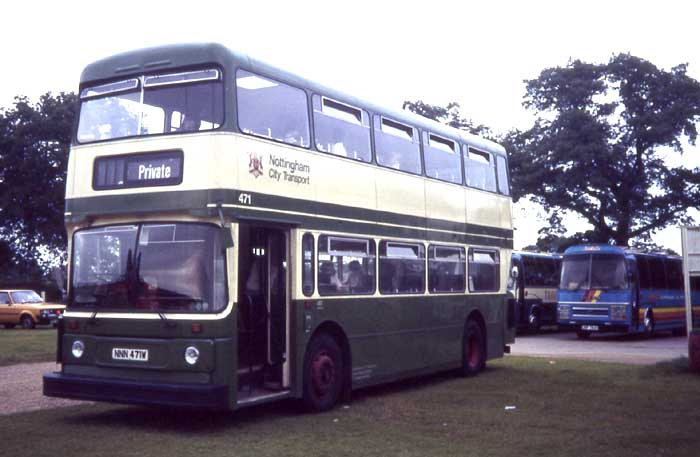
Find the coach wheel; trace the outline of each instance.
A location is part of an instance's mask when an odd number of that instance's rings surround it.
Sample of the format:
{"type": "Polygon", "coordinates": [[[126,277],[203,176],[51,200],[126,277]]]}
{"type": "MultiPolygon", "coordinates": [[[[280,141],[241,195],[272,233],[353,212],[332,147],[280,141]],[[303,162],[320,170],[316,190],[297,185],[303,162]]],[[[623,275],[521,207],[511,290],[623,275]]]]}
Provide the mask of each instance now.
{"type": "Polygon", "coordinates": [[[483,332],[481,326],[475,321],[470,319],[466,324],[463,339],[463,350],[461,376],[474,376],[484,369],[486,360],[486,351],[483,332]]]}
{"type": "Polygon", "coordinates": [[[528,330],[531,332],[535,332],[539,331],[540,327],[540,323],[539,312],[535,310],[533,310],[530,314],[528,320],[528,330]]]}
{"type": "Polygon", "coordinates": [[[334,407],[341,395],[343,384],[343,363],[341,350],[334,338],[327,334],[320,334],[312,339],[306,352],[304,363],[304,377],[303,400],[306,409],[311,412],[317,412],[326,411],[334,407]]]}
{"type": "Polygon", "coordinates": [[[32,329],[35,327],[35,323],[33,319],[28,315],[23,315],[20,321],[22,328],[27,329],[32,329]]]}
{"type": "Polygon", "coordinates": [[[644,328],[644,333],[647,337],[651,337],[654,333],[654,325],[655,327],[653,313],[651,309],[647,309],[645,313],[643,322],[644,328]]]}
{"type": "Polygon", "coordinates": [[[582,330],[578,329],[580,330],[577,330],[577,337],[580,339],[589,339],[590,335],[591,335],[590,331],[582,330]]]}

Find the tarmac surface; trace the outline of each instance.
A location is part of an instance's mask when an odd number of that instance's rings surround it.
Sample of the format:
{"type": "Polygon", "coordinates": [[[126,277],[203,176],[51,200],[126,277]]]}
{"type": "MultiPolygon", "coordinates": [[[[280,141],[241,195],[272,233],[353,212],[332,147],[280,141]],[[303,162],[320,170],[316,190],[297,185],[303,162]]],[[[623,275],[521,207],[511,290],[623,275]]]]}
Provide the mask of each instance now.
{"type": "Polygon", "coordinates": [[[648,338],[641,335],[593,335],[588,339],[584,340],[578,339],[575,332],[562,332],[546,331],[537,334],[517,336],[515,344],[511,345],[511,354],[519,356],[530,356],[556,358],[562,358],[645,365],[668,361],[688,356],[688,344],[687,337],[661,333],[648,338]]]}

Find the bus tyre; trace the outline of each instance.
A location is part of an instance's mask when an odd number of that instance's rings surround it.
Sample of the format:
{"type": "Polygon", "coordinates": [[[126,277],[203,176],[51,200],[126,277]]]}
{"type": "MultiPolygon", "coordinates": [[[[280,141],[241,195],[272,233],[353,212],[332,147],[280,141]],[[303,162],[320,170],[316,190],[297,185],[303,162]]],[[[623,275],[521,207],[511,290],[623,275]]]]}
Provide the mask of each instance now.
{"type": "Polygon", "coordinates": [[[651,309],[647,309],[644,315],[643,326],[645,336],[649,337],[653,336],[654,332],[654,320],[653,313],[651,309]]]}
{"type": "Polygon", "coordinates": [[[343,360],[340,348],[333,337],[327,334],[323,333],[314,337],[307,348],[304,360],[304,374],[303,403],[308,412],[320,412],[329,410],[335,406],[341,396],[343,385],[343,360]]]}
{"type": "Polygon", "coordinates": [[[578,329],[577,332],[577,337],[580,339],[589,339],[591,334],[590,331],[589,331],[578,329]]]}
{"type": "Polygon", "coordinates": [[[535,310],[533,310],[530,314],[528,318],[528,331],[532,333],[538,332],[540,328],[540,323],[539,312],[535,310]]]}
{"type": "Polygon", "coordinates": [[[35,328],[35,323],[31,316],[27,315],[25,315],[21,317],[20,321],[20,325],[25,329],[31,329],[35,328]]]}
{"type": "Polygon", "coordinates": [[[486,350],[484,342],[485,340],[481,326],[475,321],[470,319],[466,324],[463,339],[463,346],[462,367],[459,373],[465,377],[475,376],[484,369],[486,361],[486,350]]]}

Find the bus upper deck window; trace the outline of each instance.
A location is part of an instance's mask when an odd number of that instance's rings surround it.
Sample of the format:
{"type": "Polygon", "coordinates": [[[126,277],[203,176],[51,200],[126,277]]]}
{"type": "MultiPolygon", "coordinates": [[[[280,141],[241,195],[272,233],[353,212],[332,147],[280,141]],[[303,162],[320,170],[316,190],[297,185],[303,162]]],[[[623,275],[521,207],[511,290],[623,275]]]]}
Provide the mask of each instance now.
{"type": "Polygon", "coordinates": [[[498,190],[501,194],[506,196],[510,195],[509,181],[508,176],[509,176],[506,158],[502,156],[497,156],[497,164],[498,190]]]}
{"type": "Polygon", "coordinates": [[[443,181],[462,184],[462,173],[457,142],[428,132],[424,132],[423,137],[426,175],[443,181]]]}
{"type": "Polygon", "coordinates": [[[380,116],[375,116],[374,126],[377,155],[377,162],[383,166],[415,174],[421,174],[422,170],[419,141],[416,129],[408,125],[380,116]]]}
{"type": "Polygon", "coordinates": [[[487,191],[496,192],[497,188],[496,181],[496,172],[494,160],[492,154],[466,146],[464,153],[464,165],[466,176],[466,180],[467,186],[487,191]]]}
{"type": "Polygon", "coordinates": [[[315,137],[316,147],[321,151],[365,162],[371,162],[371,152],[369,116],[367,112],[359,108],[315,94],[313,98],[315,137]]]}
{"type": "Polygon", "coordinates": [[[222,77],[219,69],[203,69],[184,72],[177,72],[164,74],[144,75],[126,80],[86,87],[81,90],[81,102],[77,136],[78,142],[84,143],[130,137],[189,131],[218,129],[223,124],[224,102],[224,94],[222,77]]]}
{"type": "Polygon", "coordinates": [[[236,74],[238,119],[240,129],[245,133],[307,148],[310,144],[310,133],[306,93],[302,90],[277,81],[259,76],[244,70],[238,70],[236,74]]]}

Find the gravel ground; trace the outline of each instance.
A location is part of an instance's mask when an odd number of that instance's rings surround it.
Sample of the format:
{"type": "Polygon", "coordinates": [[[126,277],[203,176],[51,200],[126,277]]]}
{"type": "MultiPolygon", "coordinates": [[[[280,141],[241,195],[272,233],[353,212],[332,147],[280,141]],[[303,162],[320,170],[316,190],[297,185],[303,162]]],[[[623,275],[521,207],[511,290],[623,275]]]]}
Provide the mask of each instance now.
{"type": "Polygon", "coordinates": [[[53,362],[23,364],[0,367],[0,415],[7,415],[22,412],[76,405],[83,402],[45,397],[42,393],[42,374],[47,372],[58,371],[60,366],[53,362]]]}
{"type": "Polygon", "coordinates": [[[516,343],[511,346],[511,354],[519,356],[530,356],[578,359],[585,360],[634,364],[653,364],[688,356],[688,345],[686,336],[678,337],[662,334],[649,338],[641,336],[601,336],[595,335],[587,340],[579,340],[574,332],[548,332],[540,334],[520,336],[516,337],[516,343]]]}

